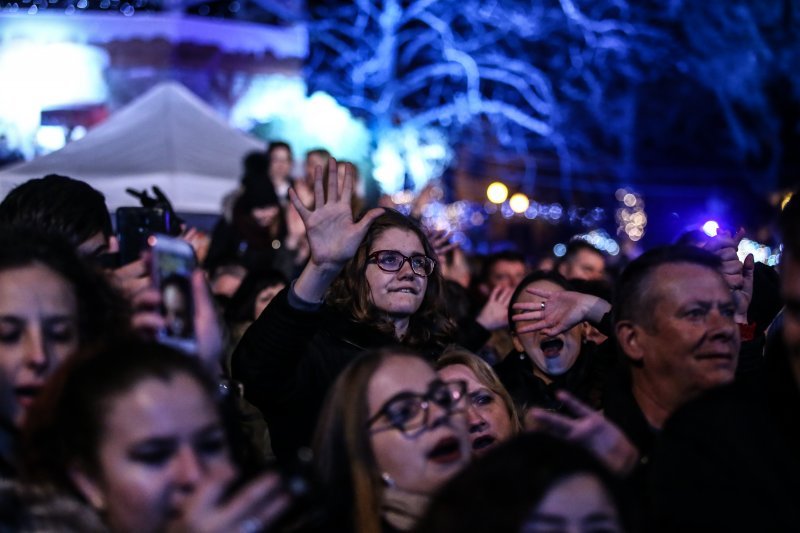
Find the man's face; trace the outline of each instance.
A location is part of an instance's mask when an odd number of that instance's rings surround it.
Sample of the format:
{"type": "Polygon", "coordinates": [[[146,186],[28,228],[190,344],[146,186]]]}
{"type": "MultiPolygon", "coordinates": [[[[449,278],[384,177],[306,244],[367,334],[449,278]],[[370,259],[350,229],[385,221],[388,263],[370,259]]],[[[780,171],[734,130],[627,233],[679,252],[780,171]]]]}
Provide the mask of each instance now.
{"type": "Polygon", "coordinates": [[[645,288],[650,294],[647,310],[650,314],[650,323],[640,322],[633,326],[638,350],[635,357],[628,352],[630,347],[623,343],[625,352],[642,363],[641,370],[636,372],[641,379],[642,387],[649,388],[654,397],[664,394],[687,401],[699,393],[712,387],[733,381],[740,344],[738,328],[734,321],[735,307],[729,290],[719,273],[708,267],[687,263],[673,263],[657,267],[650,276],[645,288]]]}
{"type": "Polygon", "coordinates": [[[800,261],[789,257],[788,254],[784,254],[781,264],[781,276],[782,292],[785,303],[783,337],[787,347],[791,356],[796,357],[800,356],[800,261]]]}
{"type": "Polygon", "coordinates": [[[488,281],[490,290],[498,286],[514,289],[525,276],[525,264],[519,261],[505,260],[500,260],[495,262],[490,271],[488,281]]]}
{"type": "Polygon", "coordinates": [[[605,266],[604,258],[600,254],[587,250],[582,249],[570,260],[562,264],[559,268],[559,273],[569,280],[575,279],[586,280],[598,280],[603,279],[605,266]]]}

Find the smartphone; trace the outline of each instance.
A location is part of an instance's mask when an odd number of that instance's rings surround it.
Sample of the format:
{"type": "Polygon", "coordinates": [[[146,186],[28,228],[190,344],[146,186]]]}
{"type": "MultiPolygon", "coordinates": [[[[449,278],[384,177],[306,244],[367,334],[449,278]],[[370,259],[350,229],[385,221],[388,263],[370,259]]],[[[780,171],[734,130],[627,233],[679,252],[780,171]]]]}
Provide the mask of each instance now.
{"type": "Polygon", "coordinates": [[[116,210],[116,224],[119,241],[119,266],[128,264],[140,258],[141,252],[148,247],[148,238],[154,234],[165,234],[169,232],[170,224],[170,213],[162,208],[130,207],[121,207],[116,210]]]}
{"type": "Polygon", "coordinates": [[[181,350],[187,353],[196,353],[197,346],[196,333],[194,326],[194,306],[191,277],[196,265],[196,257],[193,249],[186,241],[163,234],[153,234],[147,240],[150,250],[152,283],[160,291],[162,300],[161,311],[166,320],[166,325],[157,334],[157,340],[164,344],[181,350]]]}

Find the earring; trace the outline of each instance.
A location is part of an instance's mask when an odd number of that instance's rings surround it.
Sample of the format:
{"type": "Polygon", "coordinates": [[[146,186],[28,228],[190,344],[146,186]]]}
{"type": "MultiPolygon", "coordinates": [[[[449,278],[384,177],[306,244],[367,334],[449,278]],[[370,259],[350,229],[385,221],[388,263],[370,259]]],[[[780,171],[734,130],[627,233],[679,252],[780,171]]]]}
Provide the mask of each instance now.
{"type": "Polygon", "coordinates": [[[381,474],[381,478],[384,483],[387,487],[393,487],[395,486],[395,482],[391,476],[387,473],[385,472],[381,474]]]}

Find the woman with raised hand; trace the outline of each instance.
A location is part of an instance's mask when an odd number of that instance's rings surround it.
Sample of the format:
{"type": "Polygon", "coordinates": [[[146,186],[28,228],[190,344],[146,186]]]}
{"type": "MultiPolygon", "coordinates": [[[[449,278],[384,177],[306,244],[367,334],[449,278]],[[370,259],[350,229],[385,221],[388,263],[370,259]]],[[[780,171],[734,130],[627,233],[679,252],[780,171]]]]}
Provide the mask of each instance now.
{"type": "Polygon", "coordinates": [[[442,279],[433,248],[417,223],[394,210],[373,209],[354,222],[351,209],[352,181],[349,165],[338,165],[332,158],[329,163],[329,176],[342,174],[341,179],[330,179],[324,191],[321,169],[317,169],[314,209],[306,208],[292,190],[289,195],[306,226],[311,252],[310,259],[298,278],[275,298],[246,333],[233,355],[233,375],[244,384],[245,397],[262,411],[269,427],[276,456],[281,460],[291,460],[297,449],[308,444],[327,390],[344,367],[363,350],[398,344],[414,348],[433,360],[452,339],[455,328],[442,312],[441,288],[442,279]]]}

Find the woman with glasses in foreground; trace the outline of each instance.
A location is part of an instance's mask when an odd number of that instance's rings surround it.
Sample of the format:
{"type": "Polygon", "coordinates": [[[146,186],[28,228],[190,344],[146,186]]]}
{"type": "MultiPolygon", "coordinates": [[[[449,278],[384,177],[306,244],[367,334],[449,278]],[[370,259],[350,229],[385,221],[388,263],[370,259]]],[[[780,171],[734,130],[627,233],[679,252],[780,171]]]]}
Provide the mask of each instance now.
{"type": "Polygon", "coordinates": [[[372,533],[411,530],[427,507],[428,500],[435,491],[469,462],[470,452],[464,409],[466,386],[465,381],[443,381],[428,362],[405,348],[387,348],[368,353],[354,361],[337,379],[326,402],[316,434],[315,445],[316,458],[322,484],[327,489],[323,512],[301,530],[306,531],[354,531],[372,533]]]}
{"type": "Polygon", "coordinates": [[[234,377],[244,383],[245,397],[262,411],[269,427],[274,451],[280,462],[292,461],[298,448],[308,445],[326,393],[340,372],[360,353],[366,350],[399,344],[414,349],[432,361],[452,339],[456,328],[443,312],[441,292],[442,279],[433,248],[417,223],[394,210],[372,209],[355,222],[351,213],[352,178],[349,166],[339,165],[331,158],[328,174],[340,173],[342,179],[328,179],[327,193],[323,189],[322,170],[317,168],[314,210],[306,208],[292,191],[291,199],[304,221],[311,250],[310,260],[298,278],[286,289],[277,295],[245,334],[233,355],[232,366],[234,377]]]}

